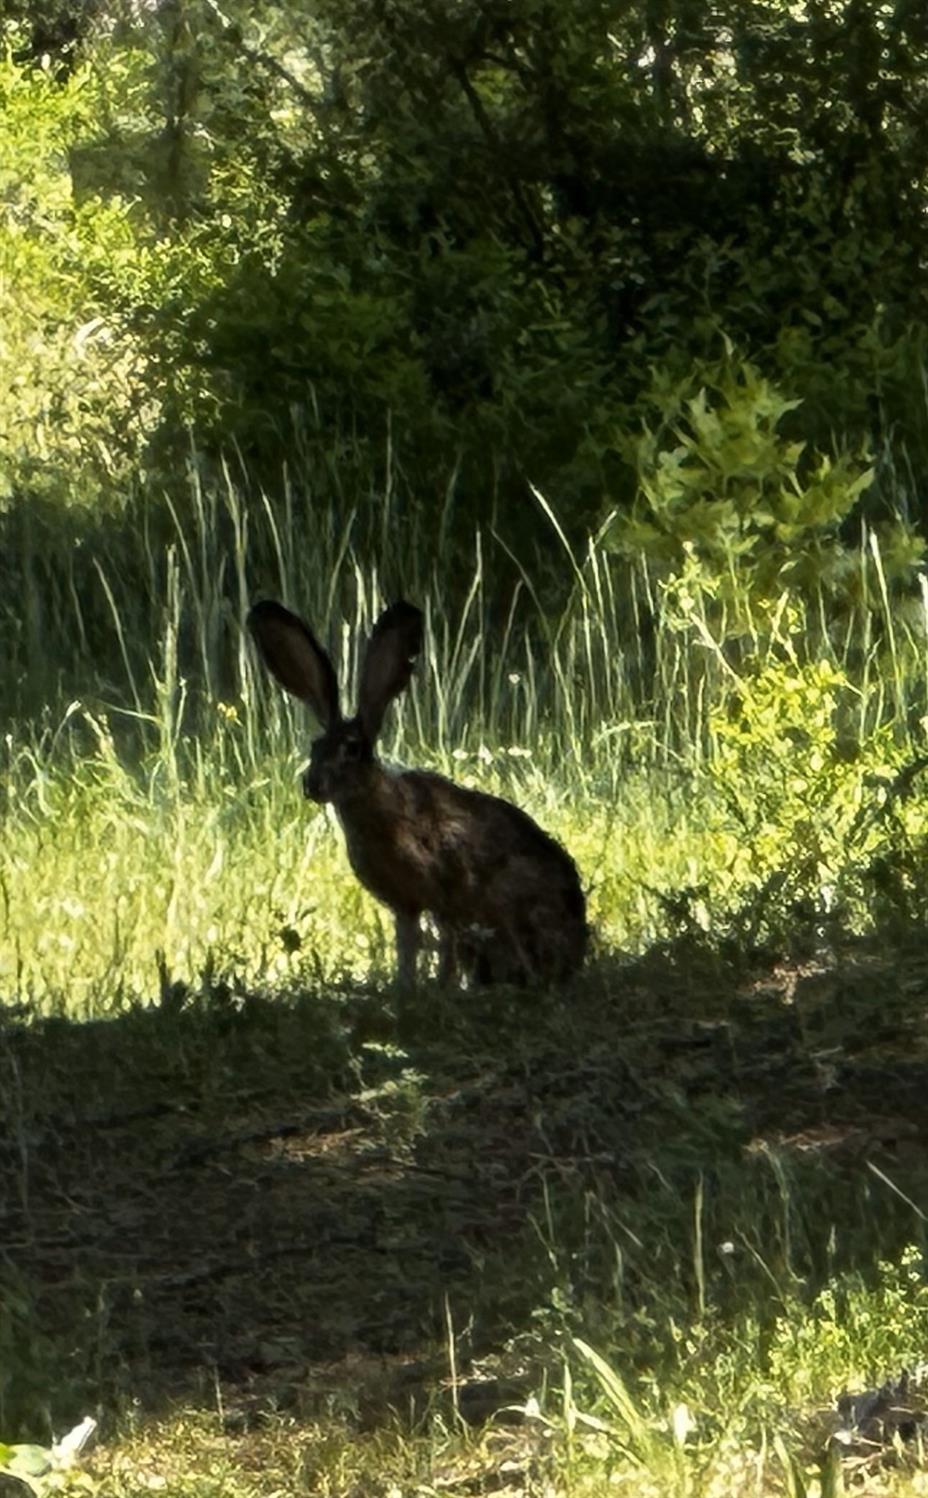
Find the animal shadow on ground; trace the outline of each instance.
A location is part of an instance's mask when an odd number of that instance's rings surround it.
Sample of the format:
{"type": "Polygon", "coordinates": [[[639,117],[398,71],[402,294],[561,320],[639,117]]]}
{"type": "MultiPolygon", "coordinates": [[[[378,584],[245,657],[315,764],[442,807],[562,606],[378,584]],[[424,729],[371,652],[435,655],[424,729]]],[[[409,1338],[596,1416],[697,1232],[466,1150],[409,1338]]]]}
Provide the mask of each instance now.
{"type": "Polygon", "coordinates": [[[568,990],[550,993],[421,991],[401,1002],[382,991],[235,995],[220,984],[98,1022],[32,1021],[10,1009],[0,1025],[0,1271],[8,1345],[21,1350],[6,1407],[34,1439],[39,1393],[58,1429],[88,1410],[157,1409],[182,1397],[214,1402],[218,1385],[228,1418],[245,1421],[269,1401],[303,1414],[344,1404],[362,1422],[387,1405],[407,1409],[447,1381],[449,1339],[455,1340],[460,1409],[477,1417],[527,1388],[564,1327],[597,1340],[583,1308],[608,1302],[620,1239],[626,1266],[623,1296],[633,1304],[666,1255],[668,1275],[680,1275],[681,1241],[691,1238],[695,1192],[703,1202],[712,1294],[724,1299],[726,1278],[715,1246],[751,1229],[773,1270],[784,1261],[810,1275],[834,1266],[834,1222],[848,1254],[872,1261],[912,1236],[913,1213],[900,1194],[926,1203],[928,954],[921,931],[843,939],[801,961],[727,960],[692,938],[664,945],[635,960],[600,959],[568,990]],[[793,1196],[788,1238],[782,1229],[784,1180],[793,1196]]]}

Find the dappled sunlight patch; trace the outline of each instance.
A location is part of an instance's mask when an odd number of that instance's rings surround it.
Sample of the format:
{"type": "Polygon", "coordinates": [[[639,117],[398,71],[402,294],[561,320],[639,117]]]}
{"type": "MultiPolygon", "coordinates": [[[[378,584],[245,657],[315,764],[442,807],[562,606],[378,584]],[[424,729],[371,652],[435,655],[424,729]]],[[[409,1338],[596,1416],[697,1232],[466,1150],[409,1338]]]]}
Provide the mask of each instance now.
{"type": "Polygon", "coordinates": [[[823,1154],[857,1156],[882,1143],[876,1130],[870,1131],[854,1125],[823,1124],[804,1129],[793,1134],[775,1134],[770,1139],[754,1138],[747,1147],[749,1153],[759,1154],[772,1149],[779,1152],[805,1154],[823,1154]]]}
{"type": "Polygon", "coordinates": [[[467,1427],[458,1420],[450,1396],[442,1396],[431,1414],[426,1404],[416,1417],[408,1402],[423,1374],[421,1367],[355,1358],[318,1371],[316,1391],[307,1402],[320,1412],[297,1417],[275,1410],[270,1398],[265,1407],[251,1410],[217,1390],[217,1406],[212,1413],[183,1408],[164,1420],[137,1423],[99,1448],[88,1463],[83,1491],[105,1492],[115,1498],[133,1498],[140,1493],[189,1498],[204,1494],[225,1498],[266,1498],[271,1492],[285,1498],[311,1492],[326,1498],[365,1494],[365,1498],[405,1498],[405,1494],[494,1492],[504,1498],[543,1498],[555,1495],[551,1433],[529,1423],[467,1427]],[[362,1410],[378,1411],[379,1421],[358,1419],[362,1410]]]}

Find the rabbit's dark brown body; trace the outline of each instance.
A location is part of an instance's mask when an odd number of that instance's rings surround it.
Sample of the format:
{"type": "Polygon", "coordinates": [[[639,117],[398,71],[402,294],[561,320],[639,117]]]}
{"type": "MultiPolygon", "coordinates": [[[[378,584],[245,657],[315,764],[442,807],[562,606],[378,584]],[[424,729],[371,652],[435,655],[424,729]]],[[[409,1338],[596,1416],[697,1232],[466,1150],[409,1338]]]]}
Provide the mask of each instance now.
{"type": "Polygon", "coordinates": [[[560,981],[582,965],[587,941],[584,898],[575,866],[568,853],[521,810],[501,798],[456,785],[442,776],[425,771],[389,772],[378,761],[373,750],[387,704],[407,685],[422,638],[422,613],[407,603],[395,603],[377,621],[363,659],[357,717],[345,720],[339,708],[337,679],[331,661],[303,621],[275,602],[256,604],[248,619],[266,664],[283,687],[309,704],[326,730],[313,744],[303,792],[316,802],[333,804],[344,830],[350,862],[361,883],[393,912],[396,924],[399,977],[403,982],[414,982],[423,913],[434,918],[440,937],[440,978],[448,982],[458,970],[475,982],[560,981]]]}
{"type": "Polygon", "coordinates": [[[401,920],[417,921],[423,912],[434,916],[442,936],[442,965],[448,977],[456,965],[483,981],[525,982],[533,977],[562,980],[582,965],[587,939],[585,904],[575,865],[565,850],[522,811],[503,799],[456,785],[440,775],[417,770],[393,774],[374,764],[369,767],[357,794],[334,803],[343,827],[351,866],[362,884],[401,920]]]}

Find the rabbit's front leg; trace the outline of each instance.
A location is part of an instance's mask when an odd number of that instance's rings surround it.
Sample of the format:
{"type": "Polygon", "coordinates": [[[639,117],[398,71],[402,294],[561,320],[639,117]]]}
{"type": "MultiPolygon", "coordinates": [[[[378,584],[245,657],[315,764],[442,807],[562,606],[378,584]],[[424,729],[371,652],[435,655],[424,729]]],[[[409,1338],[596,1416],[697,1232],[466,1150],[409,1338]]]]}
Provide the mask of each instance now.
{"type": "Polygon", "coordinates": [[[396,912],[395,921],[397,956],[397,975],[400,986],[411,987],[415,986],[417,959],[421,938],[419,916],[396,912]]]}

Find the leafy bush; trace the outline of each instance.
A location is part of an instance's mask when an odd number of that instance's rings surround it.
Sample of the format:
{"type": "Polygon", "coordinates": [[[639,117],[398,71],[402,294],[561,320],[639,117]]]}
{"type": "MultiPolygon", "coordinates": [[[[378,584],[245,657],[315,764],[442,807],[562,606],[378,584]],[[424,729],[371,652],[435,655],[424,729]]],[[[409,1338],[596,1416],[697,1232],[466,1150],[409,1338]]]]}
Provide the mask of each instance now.
{"type": "Polygon", "coordinates": [[[92,500],[126,482],[138,464],[141,443],[158,407],[153,393],[144,389],[139,349],[110,316],[112,309],[94,286],[94,265],[118,265],[136,257],[137,245],[129,206],[116,198],[75,203],[68,155],[92,118],[96,102],[93,75],[84,67],[62,84],[42,70],[22,68],[0,59],[0,423],[0,504],[22,493],[68,503],[92,500]]]}
{"type": "MultiPolygon", "coordinates": [[[[827,618],[837,622],[860,601],[866,586],[866,567],[860,563],[859,536],[851,525],[875,476],[862,456],[818,454],[786,430],[788,418],[801,403],[786,396],[750,362],[737,359],[730,349],[720,361],[699,364],[679,383],[656,374],[644,406],[643,430],[621,443],[636,477],[637,493],[629,512],[614,517],[608,539],[622,554],[647,557],[660,583],[668,621],[686,629],[698,615],[721,642],[744,636],[769,638],[787,595],[822,602],[827,618]]],[[[886,583],[892,588],[910,583],[926,548],[922,537],[896,518],[883,526],[886,583]]],[[[879,597],[862,600],[872,606],[879,597]]]]}
{"type": "Polygon", "coordinates": [[[923,1363],[928,1327],[928,1297],[923,1250],[914,1244],[905,1249],[896,1262],[881,1261],[873,1279],[854,1272],[838,1276],[823,1288],[804,1311],[792,1302],[777,1320],[770,1347],[769,1374],[772,1382],[796,1401],[839,1392],[843,1387],[878,1386],[907,1364],[914,1367],[923,1363]]]}
{"type": "Polygon", "coordinates": [[[796,899],[810,900],[813,912],[822,913],[834,902],[842,873],[848,869],[868,773],[882,770],[893,753],[890,733],[879,728],[861,744],[854,734],[855,694],[844,672],[825,658],[801,664],[794,655],[770,659],[742,674],[726,700],[710,711],[710,727],[715,746],[711,774],[743,835],[732,871],[736,886],[765,889],[772,878],[793,919],[796,899]]]}

